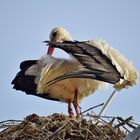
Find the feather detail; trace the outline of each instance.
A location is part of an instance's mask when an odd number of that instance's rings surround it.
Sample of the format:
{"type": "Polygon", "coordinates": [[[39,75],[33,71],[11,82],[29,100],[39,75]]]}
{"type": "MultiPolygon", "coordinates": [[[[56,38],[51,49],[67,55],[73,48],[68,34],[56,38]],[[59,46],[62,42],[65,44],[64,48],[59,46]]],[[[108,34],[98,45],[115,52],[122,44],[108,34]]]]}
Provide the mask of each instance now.
{"type": "Polygon", "coordinates": [[[105,41],[101,40],[97,40],[93,41],[89,41],[89,44],[95,44],[94,46],[101,50],[103,54],[104,54],[111,60],[112,64],[116,66],[117,70],[118,70],[122,77],[124,77],[124,80],[120,79],[120,81],[115,84],[114,87],[115,89],[119,90],[123,88],[128,88],[130,86],[136,85],[138,80],[137,81],[138,77],[138,73],[137,71],[131,62],[128,60],[121,54],[115,49],[109,46],[105,41]]]}
{"type": "Polygon", "coordinates": [[[46,66],[43,70],[37,87],[37,91],[39,95],[43,95],[48,92],[49,94],[50,92],[49,97],[58,99],[62,101],[62,102],[66,102],[69,98],[72,102],[74,97],[74,91],[76,87],[78,90],[78,102],[82,102],[81,101],[84,97],[88,96],[96,91],[96,90],[107,87],[108,83],[103,82],[95,80],[81,78],[73,79],[75,78],[70,78],[63,80],[58,81],[53,83],[53,85],[49,85],[48,87],[48,83],[51,81],[54,81],[55,78],[60,77],[60,76],[65,74],[70,73],[77,70],[82,67],[81,66],[80,63],[75,60],[71,59],[71,60],[62,59],[64,60],[59,59],[56,63],[47,65],[46,66]]]}

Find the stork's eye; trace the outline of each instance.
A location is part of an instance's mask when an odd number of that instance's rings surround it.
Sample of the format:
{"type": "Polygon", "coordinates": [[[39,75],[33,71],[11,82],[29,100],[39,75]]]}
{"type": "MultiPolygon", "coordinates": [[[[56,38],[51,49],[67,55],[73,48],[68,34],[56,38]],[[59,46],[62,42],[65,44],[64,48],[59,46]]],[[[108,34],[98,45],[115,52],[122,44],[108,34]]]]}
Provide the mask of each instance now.
{"type": "Polygon", "coordinates": [[[54,32],[52,35],[52,37],[56,37],[57,33],[58,32],[54,32]]]}

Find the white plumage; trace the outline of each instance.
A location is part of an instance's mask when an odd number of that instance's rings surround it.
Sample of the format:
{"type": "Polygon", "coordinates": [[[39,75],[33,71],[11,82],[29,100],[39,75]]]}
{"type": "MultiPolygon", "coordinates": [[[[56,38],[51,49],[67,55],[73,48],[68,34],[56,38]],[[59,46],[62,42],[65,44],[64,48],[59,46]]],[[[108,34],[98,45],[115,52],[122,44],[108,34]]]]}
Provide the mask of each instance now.
{"type": "Polygon", "coordinates": [[[49,96],[52,98],[56,98],[64,102],[68,102],[68,100],[71,102],[75,101],[74,100],[75,89],[78,89],[78,103],[80,103],[83,98],[89,95],[94,93],[95,91],[108,85],[107,83],[95,80],[79,78],[73,78],[60,81],[50,86],[47,86],[47,82],[48,82],[53,79],[66,73],[68,73],[79,69],[81,65],[77,60],[71,59],[72,60],[64,59],[57,59],[50,56],[46,55],[46,59],[54,59],[54,61],[50,64],[46,63],[46,65],[43,69],[41,73],[41,76],[38,84],[37,89],[38,94],[42,94],[49,93],[49,96]]]}

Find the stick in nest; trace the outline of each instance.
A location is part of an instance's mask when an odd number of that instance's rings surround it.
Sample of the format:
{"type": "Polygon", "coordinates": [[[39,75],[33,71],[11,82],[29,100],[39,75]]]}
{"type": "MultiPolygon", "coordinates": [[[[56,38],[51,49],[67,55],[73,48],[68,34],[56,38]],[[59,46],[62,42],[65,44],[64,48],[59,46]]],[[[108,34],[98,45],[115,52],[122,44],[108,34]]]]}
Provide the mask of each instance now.
{"type": "Polygon", "coordinates": [[[51,139],[55,136],[69,124],[68,122],[66,123],[59,128],[50,136],[48,136],[50,137],[45,140],[51,139]]]}

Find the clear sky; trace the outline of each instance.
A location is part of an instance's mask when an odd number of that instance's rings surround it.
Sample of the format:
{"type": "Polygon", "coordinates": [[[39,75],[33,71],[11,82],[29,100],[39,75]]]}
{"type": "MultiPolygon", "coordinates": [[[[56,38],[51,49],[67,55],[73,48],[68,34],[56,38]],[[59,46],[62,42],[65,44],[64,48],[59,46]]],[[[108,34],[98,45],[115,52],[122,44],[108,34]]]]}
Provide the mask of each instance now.
{"type": "MultiPolygon", "coordinates": [[[[63,113],[67,114],[67,104],[63,103],[46,100],[33,96],[29,96],[22,92],[12,89],[11,81],[19,70],[19,63],[28,59],[37,59],[46,52],[47,48],[41,41],[48,39],[49,33],[52,28],[59,26],[66,28],[71,34],[74,40],[104,39],[112,46],[118,50],[134,63],[135,67],[140,71],[140,1],[138,0],[82,0],[68,0],[70,1],[62,0],[21,0],[23,1],[15,0],[0,0],[0,121],[10,119],[22,119],[29,114],[36,113],[40,115],[48,115],[54,113],[63,113]]],[[[133,116],[136,122],[140,123],[140,84],[139,84],[129,89],[120,91],[117,96],[107,111],[105,115],[128,117],[133,116]]],[[[81,104],[83,110],[106,101],[113,90],[112,85],[106,90],[101,90],[85,99],[81,104]]],[[[65,57],[66,55],[58,49],[55,54],[56,57],[65,57]]],[[[94,110],[98,115],[99,109],[94,110]]]]}

